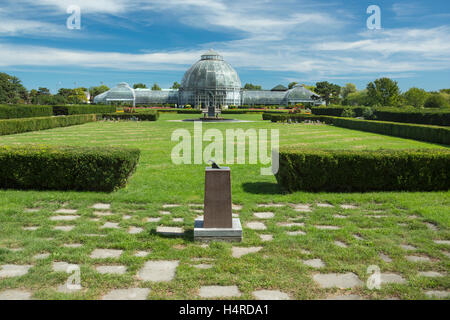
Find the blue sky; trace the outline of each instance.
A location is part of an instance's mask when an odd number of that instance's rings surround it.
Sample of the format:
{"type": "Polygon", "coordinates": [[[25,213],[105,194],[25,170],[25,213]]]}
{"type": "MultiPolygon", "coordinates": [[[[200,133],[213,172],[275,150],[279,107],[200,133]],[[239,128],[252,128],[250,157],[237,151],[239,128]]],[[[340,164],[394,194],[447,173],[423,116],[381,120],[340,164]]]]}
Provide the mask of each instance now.
{"type": "Polygon", "coordinates": [[[198,60],[201,54],[211,48],[221,53],[228,62],[236,68],[243,84],[248,82],[261,85],[267,89],[294,81],[307,84],[325,80],[342,85],[351,81],[360,89],[378,77],[387,76],[397,80],[402,90],[415,86],[429,90],[450,88],[450,2],[446,0],[420,1],[341,0],[331,1],[307,0],[246,1],[223,0],[0,0],[0,71],[18,76],[29,90],[43,85],[54,91],[61,87],[92,86],[103,83],[111,87],[120,82],[152,84],[156,82],[163,88],[170,87],[174,81],[180,82],[185,71],[198,60]],[[369,16],[366,12],[369,5],[378,5],[381,9],[381,30],[369,30],[365,24],[369,16]],[[69,5],[78,5],[81,10],[81,30],[69,30],[66,26],[69,5]]]}

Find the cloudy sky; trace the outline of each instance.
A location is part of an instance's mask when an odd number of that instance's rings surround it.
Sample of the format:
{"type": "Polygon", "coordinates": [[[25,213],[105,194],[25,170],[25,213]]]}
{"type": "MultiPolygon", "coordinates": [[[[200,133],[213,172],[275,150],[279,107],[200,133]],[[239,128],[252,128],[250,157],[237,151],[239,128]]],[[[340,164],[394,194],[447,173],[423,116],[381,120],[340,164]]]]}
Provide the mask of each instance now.
{"type": "Polygon", "coordinates": [[[403,91],[415,86],[431,90],[450,88],[450,0],[423,1],[337,0],[333,1],[311,0],[73,0],[0,0],[0,71],[18,76],[29,90],[43,85],[54,91],[61,87],[92,86],[103,83],[111,87],[121,81],[132,83],[142,82],[150,85],[157,81],[162,87],[169,87],[175,81],[180,82],[185,70],[199,59],[200,54],[211,48],[219,52],[237,69],[243,84],[249,82],[262,85],[266,89],[293,81],[309,84],[325,80],[343,85],[348,82],[355,83],[361,89],[378,77],[385,76],[397,79],[403,91]],[[369,30],[366,23],[369,16],[367,9],[371,4],[381,7],[381,30],[369,30]],[[72,4],[81,8],[81,30],[69,30],[66,24],[70,14],[66,11],[72,4]]]}

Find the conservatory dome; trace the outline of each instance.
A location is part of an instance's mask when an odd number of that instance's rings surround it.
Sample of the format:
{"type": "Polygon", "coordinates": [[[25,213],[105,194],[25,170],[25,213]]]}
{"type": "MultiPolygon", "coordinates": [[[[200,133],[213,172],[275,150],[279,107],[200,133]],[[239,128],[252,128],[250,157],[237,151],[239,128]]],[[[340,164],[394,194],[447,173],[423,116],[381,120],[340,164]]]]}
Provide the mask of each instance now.
{"type": "Polygon", "coordinates": [[[186,72],[182,81],[181,86],[184,90],[207,89],[235,89],[240,90],[241,86],[241,82],[237,73],[231,65],[224,61],[223,57],[213,50],[210,50],[201,56],[201,60],[196,63],[186,72]]]}

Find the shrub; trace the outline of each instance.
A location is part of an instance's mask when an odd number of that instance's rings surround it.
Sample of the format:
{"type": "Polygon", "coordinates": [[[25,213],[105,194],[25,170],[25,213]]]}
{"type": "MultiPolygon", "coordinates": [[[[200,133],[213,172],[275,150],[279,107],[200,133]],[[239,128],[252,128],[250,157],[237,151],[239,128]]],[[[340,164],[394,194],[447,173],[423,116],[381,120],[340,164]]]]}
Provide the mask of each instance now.
{"type": "Polygon", "coordinates": [[[26,118],[34,117],[38,117],[53,116],[52,106],[41,106],[19,105],[0,105],[0,119],[26,118]]]}
{"type": "Polygon", "coordinates": [[[378,191],[425,191],[448,190],[450,186],[450,151],[446,149],[412,150],[388,151],[384,150],[368,151],[359,151],[303,149],[288,147],[280,148],[280,166],[276,178],[279,184],[286,190],[290,192],[299,191],[324,192],[355,192],[378,191]]]}
{"type": "Polygon", "coordinates": [[[448,103],[445,98],[442,94],[431,94],[426,100],[424,106],[426,108],[444,108],[448,107],[448,103]]]}
{"type": "Polygon", "coordinates": [[[66,106],[54,106],[53,111],[54,115],[66,115],[87,114],[95,114],[112,113],[116,112],[116,107],[109,105],[68,105],[66,106]]]}
{"type": "Polygon", "coordinates": [[[181,114],[202,114],[202,111],[197,109],[180,109],[176,111],[178,112],[176,113],[181,114]]]}
{"type": "Polygon", "coordinates": [[[88,115],[76,115],[72,116],[50,117],[46,117],[30,118],[20,119],[0,120],[0,136],[5,135],[14,134],[32,131],[43,130],[59,127],[65,127],[75,125],[83,124],[88,122],[92,122],[96,121],[96,115],[90,114],[88,115]]]}
{"type": "Polygon", "coordinates": [[[129,113],[113,113],[103,114],[102,117],[105,120],[126,120],[147,121],[157,121],[159,118],[159,112],[157,111],[145,111],[147,112],[129,113]]]}
{"type": "Polygon", "coordinates": [[[363,110],[362,114],[364,118],[364,119],[369,120],[374,119],[375,115],[374,117],[374,113],[372,109],[373,108],[367,107],[366,106],[363,110]]]}
{"type": "Polygon", "coordinates": [[[293,115],[285,114],[287,115],[272,115],[270,120],[273,122],[285,122],[289,120],[296,122],[311,121],[319,121],[327,124],[331,124],[335,126],[387,135],[422,141],[443,144],[450,145],[450,128],[446,127],[401,123],[381,121],[374,121],[335,117],[297,114],[293,115]]]}
{"type": "Polygon", "coordinates": [[[137,165],[140,153],[139,149],[84,147],[65,146],[63,147],[32,145],[22,146],[0,146],[0,188],[27,190],[62,190],[110,192],[124,186],[137,165]]]}
{"type": "Polygon", "coordinates": [[[355,117],[355,113],[351,108],[348,108],[344,109],[341,115],[342,117],[351,118],[355,117]]]}

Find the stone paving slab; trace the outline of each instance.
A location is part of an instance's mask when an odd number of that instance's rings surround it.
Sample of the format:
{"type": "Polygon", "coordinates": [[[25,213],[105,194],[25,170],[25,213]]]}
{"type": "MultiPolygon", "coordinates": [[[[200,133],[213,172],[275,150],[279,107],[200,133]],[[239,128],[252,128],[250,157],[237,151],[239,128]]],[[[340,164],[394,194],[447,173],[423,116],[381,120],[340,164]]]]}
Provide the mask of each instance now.
{"type": "Polygon", "coordinates": [[[146,288],[132,288],[128,289],[116,289],[109,292],[101,298],[103,299],[101,300],[146,300],[150,292],[150,289],[146,288]]]}
{"type": "Polygon", "coordinates": [[[110,216],[114,214],[110,211],[94,211],[93,214],[100,217],[110,216]]]}
{"type": "Polygon", "coordinates": [[[201,287],[199,292],[199,296],[203,298],[212,298],[234,297],[238,297],[242,296],[237,286],[204,286],[202,287],[201,287]]]}
{"type": "Polygon", "coordinates": [[[303,231],[290,231],[285,233],[287,233],[287,235],[292,236],[302,235],[306,235],[307,234],[303,231]]]}
{"type": "Polygon", "coordinates": [[[320,230],[337,230],[341,229],[341,228],[337,226],[321,225],[315,225],[314,227],[320,230]]]}
{"type": "Polygon", "coordinates": [[[128,231],[129,234],[138,234],[143,232],[144,230],[145,229],[138,227],[133,227],[135,226],[131,227],[130,227],[128,231]]]}
{"type": "Polygon", "coordinates": [[[158,217],[159,218],[147,218],[146,221],[148,223],[156,223],[160,221],[162,219],[158,217]]]}
{"type": "Polygon", "coordinates": [[[159,214],[164,215],[171,215],[171,212],[169,211],[159,211],[159,214]]]}
{"type": "Polygon", "coordinates": [[[262,208],[278,208],[287,206],[285,204],[277,203],[271,203],[269,204],[257,204],[257,207],[262,208]]]}
{"type": "Polygon", "coordinates": [[[184,218],[173,218],[172,221],[176,223],[180,223],[184,222],[184,218]]]}
{"type": "Polygon", "coordinates": [[[305,224],[303,223],[294,223],[296,222],[291,223],[285,222],[281,222],[276,224],[278,225],[276,226],[285,227],[304,227],[305,224]]]}
{"type": "Polygon", "coordinates": [[[384,262],[388,263],[392,262],[392,259],[388,256],[382,253],[380,253],[379,256],[384,262]]]}
{"type": "Polygon", "coordinates": [[[54,229],[55,230],[66,232],[68,232],[72,231],[75,227],[76,226],[55,226],[54,229]]]}
{"type": "Polygon", "coordinates": [[[427,257],[419,256],[406,256],[405,259],[411,262],[431,262],[431,259],[427,257]]]}
{"type": "Polygon", "coordinates": [[[57,215],[59,216],[54,216],[50,217],[50,220],[53,221],[72,221],[77,219],[81,217],[77,215],[57,215]]]}
{"type": "Polygon", "coordinates": [[[313,280],[322,288],[331,288],[336,287],[340,289],[348,289],[350,288],[361,287],[364,283],[359,279],[357,275],[353,273],[349,273],[341,274],[332,273],[328,274],[317,274],[313,276],[313,280]]]}
{"type": "Polygon", "coordinates": [[[435,224],[429,223],[425,223],[425,224],[429,230],[433,231],[437,231],[439,230],[437,226],[435,224]]]}
{"type": "Polygon", "coordinates": [[[408,282],[400,275],[393,273],[381,273],[380,276],[381,284],[391,284],[389,283],[404,284],[408,282]]]}
{"type": "Polygon", "coordinates": [[[180,227],[172,227],[158,226],[156,232],[162,235],[169,236],[180,236],[184,235],[184,229],[180,227]]]}
{"type": "Polygon", "coordinates": [[[96,249],[91,253],[90,258],[95,259],[100,259],[115,258],[119,258],[122,254],[123,250],[109,249],[96,249]]]}
{"type": "Polygon", "coordinates": [[[361,235],[354,234],[353,237],[357,240],[362,241],[365,239],[360,236],[361,235]]]}
{"type": "Polygon", "coordinates": [[[151,254],[151,251],[138,251],[133,255],[136,257],[146,257],[151,254]]]}
{"type": "Polygon", "coordinates": [[[23,227],[22,229],[26,231],[35,231],[39,229],[39,227],[35,226],[32,226],[28,227],[23,227]]]}
{"type": "Polygon", "coordinates": [[[418,274],[419,276],[432,278],[437,277],[444,277],[444,274],[434,271],[427,271],[425,272],[419,272],[418,274]]]}
{"type": "Polygon", "coordinates": [[[106,266],[97,266],[96,269],[100,274],[114,274],[118,275],[125,274],[126,272],[126,266],[113,266],[110,265],[106,266]]]}
{"type": "Polygon", "coordinates": [[[6,289],[8,290],[0,291],[0,301],[9,300],[31,300],[32,294],[31,292],[23,290],[17,289],[6,289]]]}
{"type": "Polygon", "coordinates": [[[269,234],[262,234],[264,235],[260,235],[261,240],[265,242],[272,241],[273,239],[273,235],[269,234]]]}
{"type": "Polygon", "coordinates": [[[162,206],[164,209],[171,208],[176,208],[182,206],[178,204],[165,204],[162,206]]]}
{"type": "Polygon", "coordinates": [[[262,247],[232,247],[232,257],[237,258],[239,258],[245,255],[258,252],[264,248],[262,247]]]}
{"type": "Polygon", "coordinates": [[[434,243],[440,245],[449,245],[450,247],[450,240],[434,240],[434,243]]]}
{"type": "Polygon", "coordinates": [[[77,264],[72,264],[65,262],[53,262],[52,266],[52,270],[55,272],[64,272],[69,273],[69,271],[70,269],[79,268],[79,265],[77,264]]]}
{"type": "Polygon", "coordinates": [[[325,267],[325,266],[324,262],[320,259],[312,259],[308,260],[304,260],[303,263],[308,266],[314,268],[319,269],[325,267]]]}
{"type": "Polygon", "coordinates": [[[413,246],[409,245],[401,244],[403,245],[400,245],[401,248],[406,251],[415,251],[417,248],[413,246]]]}
{"type": "Polygon", "coordinates": [[[60,214],[75,214],[79,211],[76,209],[67,209],[64,208],[60,209],[56,211],[55,212],[55,213],[60,214]]]}
{"type": "Polygon", "coordinates": [[[79,248],[83,246],[83,244],[79,243],[76,243],[72,244],[63,244],[63,247],[68,248],[79,248]]]}
{"type": "Polygon", "coordinates": [[[33,257],[34,259],[41,260],[48,258],[50,255],[50,253],[40,253],[42,254],[37,254],[34,256],[33,257]]]}
{"type": "Polygon", "coordinates": [[[343,209],[358,209],[358,206],[350,204],[343,204],[339,206],[343,209]]]}
{"type": "Polygon", "coordinates": [[[347,216],[336,214],[332,216],[337,219],[346,219],[349,217],[347,216]]]}
{"type": "Polygon", "coordinates": [[[42,210],[41,208],[28,208],[24,209],[24,212],[27,213],[34,213],[38,212],[42,210]]]}
{"type": "Polygon", "coordinates": [[[255,212],[253,215],[258,218],[263,219],[270,219],[274,217],[274,213],[272,212],[255,212]]]}
{"type": "Polygon", "coordinates": [[[348,248],[348,245],[346,243],[339,241],[334,241],[334,244],[337,246],[344,248],[348,248]]]}
{"type": "Polygon", "coordinates": [[[30,265],[0,265],[0,279],[3,278],[19,277],[27,274],[30,268],[34,266],[30,265]]]}
{"type": "Polygon", "coordinates": [[[92,208],[98,210],[107,210],[111,209],[111,205],[110,204],[102,203],[97,203],[93,205],[92,208]]]}
{"type": "Polygon", "coordinates": [[[161,260],[157,261],[147,261],[138,273],[139,279],[143,281],[160,282],[166,282],[170,281],[174,279],[176,273],[176,269],[179,265],[179,261],[170,261],[161,260]]]}
{"type": "Polygon", "coordinates": [[[125,215],[121,218],[123,218],[123,220],[129,220],[133,217],[130,215],[125,215]]]}
{"type": "Polygon", "coordinates": [[[237,211],[238,211],[242,210],[243,206],[241,205],[233,204],[232,206],[232,210],[237,211]]]}
{"type": "Polygon", "coordinates": [[[120,223],[107,222],[102,226],[99,228],[104,229],[120,229],[119,224],[120,223]]]}
{"type": "Polygon", "coordinates": [[[326,208],[334,208],[334,206],[328,203],[317,203],[316,205],[317,207],[326,208]]]}
{"type": "Polygon", "coordinates": [[[249,222],[245,225],[250,229],[255,230],[266,230],[267,228],[264,223],[260,222],[256,222],[252,221],[254,222],[249,222]]]}
{"type": "Polygon", "coordinates": [[[77,285],[70,286],[70,287],[66,284],[68,283],[64,283],[64,284],[58,286],[57,288],[57,292],[69,294],[75,293],[81,291],[82,289],[81,285],[75,286],[77,285]]]}
{"type": "Polygon", "coordinates": [[[446,291],[434,290],[429,290],[431,291],[426,291],[425,294],[426,295],[431,298],[437,298],[442,299],[450,297],[450,292],[446,291]]]}
{"type": "Polygon", "coordinates": [[[252,293],[254,297],[258,300],[291,300],[288,294],[282,292],[277,290],[257,290],[252,293]]]}

